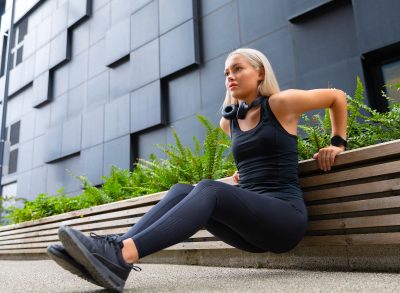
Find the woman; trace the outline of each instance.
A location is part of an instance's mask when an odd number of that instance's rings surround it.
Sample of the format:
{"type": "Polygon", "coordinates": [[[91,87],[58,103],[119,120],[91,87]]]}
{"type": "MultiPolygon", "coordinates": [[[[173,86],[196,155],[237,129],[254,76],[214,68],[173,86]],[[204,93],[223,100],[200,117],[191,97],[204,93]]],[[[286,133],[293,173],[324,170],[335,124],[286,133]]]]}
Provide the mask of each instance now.
{"type": "Polygon", "coordinates": [[[133,265],[141,258],[189,238],[203,227],[223,241],[241,250],[256,253],[270,252],[281,253],[291,250],[300,242],[306,231],[308,216],[301,189],[298,182],[297,129],[298,118],[301,114],[314,109],[330,108],[333,136],[339,136],[331,142],[334,144],[321,149],[314,156],[322,170],[330,170],[336,155],[344,151],[345,147],[347,116],[346,97],[343,91],[330,89],[300,90],[293,89],[280,91],[273,71],[266,57],[258,50],[243,48],[234,51],[228,55],[225,64],[226,90],[225,106],[240,103],[239,109],[228,115],[226,110],[220,122],[220,127],[232,138],[232,150],[239,173],[235,173],[236,186],[213,180],[204,179],[195,186],[187,184],[175,184],[167,193],[163,199],[150,210],[124,236],[112,235],[99,236],[93,233],[88,237],[66,225],[59,228],[59,236],[63,246],[53,245],[48,248],[49,255],[63,267],[84,278],[103,287],[122,291],[131,269],[141,269],[133,265]],[[252,107],[245,106],[256,104],[252,107]]]}

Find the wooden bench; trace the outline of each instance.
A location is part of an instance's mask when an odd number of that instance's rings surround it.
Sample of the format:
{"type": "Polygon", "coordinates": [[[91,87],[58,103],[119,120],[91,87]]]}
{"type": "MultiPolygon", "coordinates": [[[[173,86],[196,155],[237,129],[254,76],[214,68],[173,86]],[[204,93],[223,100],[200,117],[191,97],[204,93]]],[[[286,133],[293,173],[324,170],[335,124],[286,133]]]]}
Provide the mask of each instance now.
{"type": "MultiPolygon", "coordinates": [[[[331,171],[327,172],[321,171],[313,159],[299,162],[299,176],[309,214],[309,224],[306,236],[296,248],[289,252],[282,254],[266,253],[258,254],[241,251],[221,241],[205,230],[201,230],[185,241],[143,258],[140,262],[153,262],[260,267],[322,269],[399,271],[400,265],[400,140],[344,152],[338,156],[331,171]]],[[[87,234],[91,231],[101,234],[124,233],[133,225],[166,194],[166,191],[148,195],[18,224],[0,227],[0,258],[44,258],[47,245],[59,242],[57,234],[58,227],[64,223],[87,234]]],[[[231,177],[218,180],[234,185],[231,177]]]]}

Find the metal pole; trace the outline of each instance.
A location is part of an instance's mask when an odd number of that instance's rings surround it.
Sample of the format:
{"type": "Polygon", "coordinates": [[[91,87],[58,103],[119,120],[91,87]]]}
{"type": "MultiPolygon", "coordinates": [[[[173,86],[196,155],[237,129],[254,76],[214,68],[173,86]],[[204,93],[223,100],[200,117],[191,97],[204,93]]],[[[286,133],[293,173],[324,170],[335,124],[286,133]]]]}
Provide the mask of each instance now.
{"type": "Polygon", "coordinates": [[[8,33],[6,53],[6,61],[5,59],[6,64],[5,77],[4,92],[2,110],[1,132],[0,133],[0,196],[2,196],[3,188],[2,189],[3,169],[3,160],[5,141],[6,118],[7,110],[8,99],[9,77],[9,73],[11,66],[11,57],[10,59],[11,51],[11,46],[14,42],[14,18],[15,4],[16,0],[12,0],[11,17],[10,25],[8,33]]]}

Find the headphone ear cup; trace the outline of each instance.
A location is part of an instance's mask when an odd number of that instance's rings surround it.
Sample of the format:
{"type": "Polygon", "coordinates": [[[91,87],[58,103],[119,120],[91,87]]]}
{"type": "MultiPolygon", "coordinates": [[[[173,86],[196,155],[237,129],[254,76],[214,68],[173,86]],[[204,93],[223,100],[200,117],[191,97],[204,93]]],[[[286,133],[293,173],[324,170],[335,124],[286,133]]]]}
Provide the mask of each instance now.
{"type": "Polygon", "coordinates": [[[245,119],[245,117],[249,109],[249,107],[245,102],[241,102],[239,106],[237,112],[237,118],[240,119],[245,119]]]}
{"type": "Polygon", "coordinates": [[[231,120],[235,118],[236,115],[238,110],[238,106],[236,104],[232,104],[223,108],[223,110],[221,112],[224,118],[231,120]]]}

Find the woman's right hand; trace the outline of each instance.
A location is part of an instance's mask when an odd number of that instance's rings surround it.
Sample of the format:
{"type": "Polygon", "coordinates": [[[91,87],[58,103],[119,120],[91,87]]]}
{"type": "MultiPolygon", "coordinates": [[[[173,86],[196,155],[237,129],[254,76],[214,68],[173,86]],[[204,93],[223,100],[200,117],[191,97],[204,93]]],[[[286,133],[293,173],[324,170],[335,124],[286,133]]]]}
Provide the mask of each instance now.
{"type": "Polygon", "coordinates": [[[239,174],[237,170],[233,175],[233,180],[237,185],[239,182],[239,174]]]}

